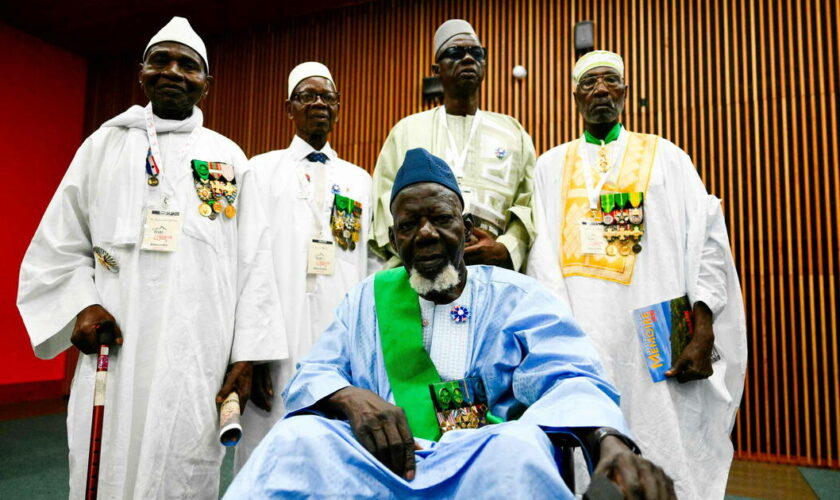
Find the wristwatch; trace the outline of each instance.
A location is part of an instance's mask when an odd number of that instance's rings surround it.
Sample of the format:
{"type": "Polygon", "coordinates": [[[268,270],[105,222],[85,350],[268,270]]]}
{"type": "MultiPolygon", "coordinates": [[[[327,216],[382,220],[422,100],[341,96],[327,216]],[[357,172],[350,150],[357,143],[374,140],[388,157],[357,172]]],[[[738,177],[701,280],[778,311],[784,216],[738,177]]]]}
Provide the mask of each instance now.
{"type": "Polygon", "coordinates": [[[597,466],[600,460],[600,444],[605,437],[614,436],[624,443],[635,455],[642,455],[641,451],[634,441],[627,436],[615,429],[610,427],[602,427],[593,431],[588,440],[590,445],[590,453],[593,459],[593,467],[597,466]]]}

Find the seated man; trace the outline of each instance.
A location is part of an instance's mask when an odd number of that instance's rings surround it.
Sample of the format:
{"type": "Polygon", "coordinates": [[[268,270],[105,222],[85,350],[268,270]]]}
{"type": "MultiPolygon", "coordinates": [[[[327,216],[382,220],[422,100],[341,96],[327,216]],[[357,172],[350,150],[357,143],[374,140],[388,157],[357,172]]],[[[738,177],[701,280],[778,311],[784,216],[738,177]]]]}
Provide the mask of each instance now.
{"type": "Polygon", "coordinates": [[[494,266],[465,266],[464,247],[472,229],[472,219],[462,215],[463,200],[454,176],[445,162],[422,149],[409,150],[393,184],[391,208],[394,222],[389,235],[405,266],[379,273],[354,288],[340,305],[336,319],[304,360],[284,391],[287,418],[279,422],[258,446],[227,492],[226,498],[298,497],[481,498],[574,498],[560,477],[549,433],[563,434],[579,440],[594,464],[629,497],[673,498],[673,485],[659,468],[631,452],[636,446],[621,433],[628,430],[618,405],[618,393],[606,379],[592,345],[564,305],[533,279],[494,266]],[[489,408],[489,413],[458,421],[509,421],[474,429],[453,429],[441,436],[441,428],[452,429],[445,416],[452,404],[467,405],[455,412],[489,408]]]}

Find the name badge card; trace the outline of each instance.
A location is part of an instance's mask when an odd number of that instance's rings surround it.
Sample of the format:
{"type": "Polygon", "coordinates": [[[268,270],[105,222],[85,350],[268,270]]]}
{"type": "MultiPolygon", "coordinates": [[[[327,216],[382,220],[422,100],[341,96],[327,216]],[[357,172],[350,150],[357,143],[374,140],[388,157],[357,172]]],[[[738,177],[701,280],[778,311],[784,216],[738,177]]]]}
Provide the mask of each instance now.
{"type": "Polygon", "coordinates": [[[605,229],[602,224],[595,222],[585,220],[580,223],[580,237],[581,251],[583,254],[606,255],[607,242],[605,236],[605,229]]]}
{"type": "Polygon", "coordinates": [[[147,212],[146,221],[144,227],[143,239],[141,249],[146,250],[168,252],[172,252],[176,250],[181,233],[182,219],[180,212],[176,211],[170,211],[150,209],[147,212]]]}
{"type": "Polygon", "coordinates": [[[335,264],[335,246],[332,241],[322,240],[312,240],[309,245],[307,273],[312,274],[333,275],[335,264]]]}

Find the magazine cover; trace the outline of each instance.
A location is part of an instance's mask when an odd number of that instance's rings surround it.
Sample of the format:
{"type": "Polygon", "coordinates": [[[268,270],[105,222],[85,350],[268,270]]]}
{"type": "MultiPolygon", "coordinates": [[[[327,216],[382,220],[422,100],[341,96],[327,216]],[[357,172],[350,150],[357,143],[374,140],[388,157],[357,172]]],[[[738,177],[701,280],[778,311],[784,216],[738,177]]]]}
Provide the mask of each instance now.
{"type": "Polygon", "coordinates": [[[635,327],[650,374],[654,382],[659,382],[666,379],[665,372],[671,367],[672,361],[678,359],[683,350],[690,340],[693,330],[691,305],[687,296],[676,298],[634,310],[633,317],[635,327]]]}

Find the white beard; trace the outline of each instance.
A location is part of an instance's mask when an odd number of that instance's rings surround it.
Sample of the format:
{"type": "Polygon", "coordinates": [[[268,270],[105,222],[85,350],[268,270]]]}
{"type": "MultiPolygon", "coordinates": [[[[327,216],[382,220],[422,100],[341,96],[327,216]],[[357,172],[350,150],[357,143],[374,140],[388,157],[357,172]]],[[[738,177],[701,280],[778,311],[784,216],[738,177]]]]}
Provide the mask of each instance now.
{"type": "Polygon", "coordinates": [[[425,295],[431,292],[442,292],[450,289],[458,285],[460,281],[458,271],[450,262],[434,279],[430,279],[423,276],[413,268],[409,273],[410,276],[409,281],[411,287],[420,295],[425,295]]]}

